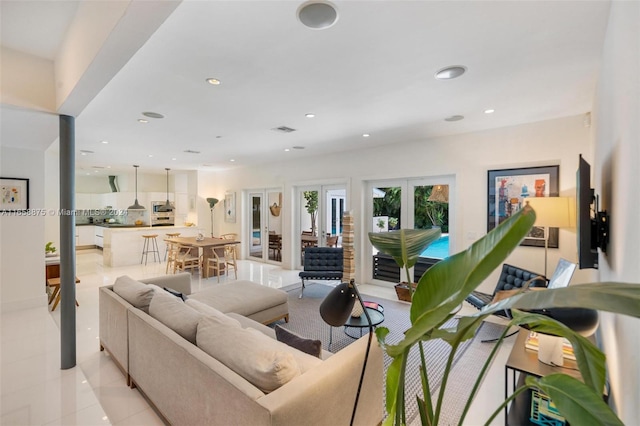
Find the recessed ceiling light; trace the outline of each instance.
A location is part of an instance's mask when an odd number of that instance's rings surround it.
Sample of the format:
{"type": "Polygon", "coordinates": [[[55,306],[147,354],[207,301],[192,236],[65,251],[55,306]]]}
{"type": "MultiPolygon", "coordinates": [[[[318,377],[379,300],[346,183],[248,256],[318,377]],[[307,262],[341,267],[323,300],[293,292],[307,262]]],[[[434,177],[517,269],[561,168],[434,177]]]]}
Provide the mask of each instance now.
{"type": "Polygon", "coordinates": [[[305,114],[305,117],[308,118],[314,118],[315,116],[316,115],[312,113],[309,113],[305,114]]]}
{"type": "Polygon", "coordinates": [[[148,120],[144,119],[138,119],[138,122],[141,123],[148,123],[148,120]]]}
{"type": "Polygon", "coordinates": [[[362,138],[363,137],[367,138],[370,137],[370,134],[366,133],[362,134],[362,138]]]}
{"type": "Polygon", "coordinates": [[[164,118],[164,115],[154,112],[144,112],[141,114],[147,117],[156,119],[160,119],[164,118]]]}
{"type": "Polygon", "coordinates": [[[235,162],[237,160],[233,159],[228,160],[231,162],[235,162]]]}
{"type": "Polygon", "coordinates": [[[94,170],[94,173],[98,173],[98,170],[94,170]]]}
{"type": "Polygon", "coordinates": [[[459,77],[465,73],[467,69],[465,66],[458,65],[446,67],[440,70],[435,73],[435,78],[440,80],[444,80],[453,79],[459,77]]]}
{"type": "Polygon", "coordinates": [[[102,140],[101,143],[103,144],[107,144],[110,143],[106,140],[102,140]]]}
{"type": "Polygon", "coordinates": [[[148,157],[151,158],[154,156],[151,154],[149,154],[148,157]]]}
{"type": "Polygon", "coordinates": [[[291,150],[289,148],[285,148],[284,150],[285,152],[289,152],[291,150]]]}
{"type": "Polygon", "coordinates": [[[110,169],[112,167],[110,166],[106,166],[107,169],[110,169]]]}
{"type": "Polygon", "coordinates": [[[455,115],[445,118],[445,121],[452,122],[459,121],[464,119],[464,116],[460,115],[455,115]]]}
{"type": "Polygon", "coordinates": [[[172,158],[172,161],[176,161],[177,159],[176,158],[172,158]]]}
{"type": "Polygon", "coordinates": [[[493,109],[488,109],[484,110],[484,113],[487,114],[491,114],[495,112],[495,110],[493,109]]]}
{"type": "Polygon", "coordinates": [[[320,30],[328,28],[334,25],[338,19],[338,15],[337,11],[333,5],[325,1],[309,1],[300,6],[297,11],[297,16],[300,22],[309,28],[320,30]]]}
{"type": "Polygon", "coordinates": [[[219,85],[221,84],[220,80],[219,80],[215,78],[207,78],[206,81],[207,82],[210,84],[215,85],[219,85]]]}

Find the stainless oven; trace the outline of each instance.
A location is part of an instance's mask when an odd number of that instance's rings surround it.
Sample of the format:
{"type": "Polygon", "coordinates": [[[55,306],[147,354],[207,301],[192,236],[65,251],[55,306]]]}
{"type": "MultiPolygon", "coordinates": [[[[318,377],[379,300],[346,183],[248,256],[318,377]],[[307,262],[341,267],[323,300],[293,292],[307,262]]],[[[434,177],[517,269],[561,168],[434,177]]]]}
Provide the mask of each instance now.
{"type": "Polygon", "coordinates": [[[152,208],[150,218],[151,226],[171,226],[175,225],[175,208],[173,203],[171,203],[171,211],[162,211],[161,206],[165,205],[167,201],[152,201],[152,208]]]}

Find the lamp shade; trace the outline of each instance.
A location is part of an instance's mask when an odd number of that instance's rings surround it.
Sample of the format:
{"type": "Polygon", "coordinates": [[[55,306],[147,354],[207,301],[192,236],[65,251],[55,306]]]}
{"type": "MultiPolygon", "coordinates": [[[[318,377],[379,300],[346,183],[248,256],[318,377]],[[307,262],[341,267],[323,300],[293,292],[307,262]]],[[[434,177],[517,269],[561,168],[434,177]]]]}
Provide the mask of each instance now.
{"type": "Polygon", "coordinates": [[[532,197],[525,200],[534,209],[536,216],[535,226],[559,228],[562,227],[575,227],[575,205],[572,198],[568,197],[532,197]]]}
{"type": "Polygon", "coordinates": [[[351,314],[355,302],[356,296],[354,289],[350,285],[349,283],[341,283],[332,290],[325,298],[320,306],[319,311],[322,318],[326,323],[334,327],[343,326],[351,314]]]}

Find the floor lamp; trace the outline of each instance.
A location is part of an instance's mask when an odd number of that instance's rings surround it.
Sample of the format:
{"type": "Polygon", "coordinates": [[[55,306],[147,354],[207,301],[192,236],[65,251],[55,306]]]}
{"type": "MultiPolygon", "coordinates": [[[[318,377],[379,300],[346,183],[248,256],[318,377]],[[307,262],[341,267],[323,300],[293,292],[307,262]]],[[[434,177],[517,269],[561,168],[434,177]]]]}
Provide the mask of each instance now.
{"type": "Polygon", "coordinates": [[[566,228],[575,226],[575,207],[574,200],[569,197],[532,197],[525,200],[533,208],[536,214],[536,218],[534,226],[543,227],[544,231],[545,257],[545,267],[544,271],[545,277],[548,277],[547,273],[548,253],[549,228],[566,228]]]}
{"type": "Polygon", "coordinates": [[[341,283],[332,290],[322,302],[319,309],[322,318],[329,326],[337,327],[343,326],[351,314],[356,300],[363,306],[363,310],[369,324],[369,333],[368,342],[353,409],[350,424],[353,425],[365,373],[374,330],[368,313],[364,306],[361,296],[353,279],[348,283],[341,283]]]}
{"type": "Polygon", "coordinates": [[[213,214],[213,210],[218,201],[218,199],[214,198],[207,198],[207,202],[209,203],[211,214],[211,236],[213,239],[214,230],[213,225],[214,227],[213,214]]]}

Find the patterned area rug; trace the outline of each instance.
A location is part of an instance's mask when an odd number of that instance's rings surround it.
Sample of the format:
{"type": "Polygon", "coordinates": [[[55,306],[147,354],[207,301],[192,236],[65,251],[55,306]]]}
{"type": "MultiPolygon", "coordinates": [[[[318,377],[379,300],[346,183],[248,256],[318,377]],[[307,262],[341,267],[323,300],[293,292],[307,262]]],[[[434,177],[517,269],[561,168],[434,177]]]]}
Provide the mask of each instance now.
{"type": "MultiPolygon", "coordinates": [[[[472,386],[483,364],[488,357],[493,345],[480,343],[482,339],[498,336],[505,327],[492,323],[485,323],[478,332],[475,338],[467,341],[459,347],[454,359],[454,367],[450,376],[440,424],[457,424],[472,386]]],[[[300,284],[283,288],[289,295],[290,322],[279,321],[278,324],[304,337],[321,340],[325,349],[335,353],[352,343],[354,339],[346,335],[343,328],[332,328],[323,321],[319,314],[319,306],[333,287],[317,283],[307,283],[303,298],[299,298],[301,289],[300,284]],[[332,333],[332,343],[329,349],[329,333],[332,333]]],[[[400,341],[404,331],[410,327],[409,312],[410,304],[362,295],[365,301],[377,302],[384,307],[384,322],[379,326],[386,326],[390,331],[386,341],[393,343],[400,341]]],[[[435,340],[424,343],[432,396],[437,393],[450,351],[450,346],[442,340],[435,340]]],[[[407,410],[407,424],[419,424],[420,420],[414,395],[418,394],[422,397],[421,383],[418,371],[420,363],[419,351],[417,346],[411,350],[407,365],[408,374],[406,380],[407,410]]],[[[384,359],[385,373],[392,359],[385,354],[384,359]]],[[[458,319],[448,321],[447,326],[453,326],[458,319]]],[[[354,329],[349,329],[349,333],[354,335],[354,329]]]]}

